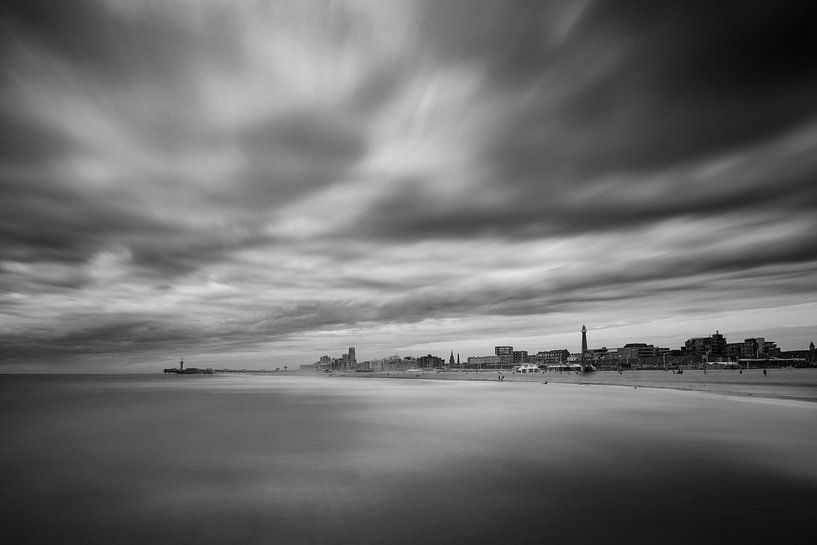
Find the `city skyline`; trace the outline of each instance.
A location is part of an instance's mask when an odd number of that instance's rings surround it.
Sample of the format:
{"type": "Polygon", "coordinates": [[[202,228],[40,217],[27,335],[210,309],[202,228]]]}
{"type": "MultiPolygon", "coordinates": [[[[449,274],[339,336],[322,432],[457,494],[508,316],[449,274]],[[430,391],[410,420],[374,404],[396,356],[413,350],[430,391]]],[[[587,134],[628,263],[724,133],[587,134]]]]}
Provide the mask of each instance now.
{"type": "MultiPolygon", "coordinates": [[[[715,350],[713,356],[729,356],[728,345],[741,345],[747,342],[756,344],[752,357],[757,356],[776,358],[787,352],[804,352],[813,351],[814,342],[810,341],[807,346],[795,348],[780,347],[775,339],[759,335],[732,338],[724,332],[717,330],[706,335],[688,337],[683,340],[663,346],[640,339],[630,339],[625,342],[602,345],[594,345],[587,342],[587,328],[582,324],[580,348],[572,351],[569,344],[564,346],[527,346],[493,345],[493,351],[484,350],[479,353],[464,353],[465,358],[497,355],[514,356],[513,352],[521,351],[533,358],[541,353],[551,351],[567,351],[573,356],[604,350],[612,353],[623,348],[638,346],[655,349],[651,357],[659,358],[664,351],[676,357],[695,355],[699,356],[704,353],[694,349],[690,350],[689,343],[696,341],[708,341],[718,336],[723,343],[723,350],[715,350]],[[773,348],[773,352],[766,352],[762,344],[765,342],[773,348]]],[[[382,354],[358,360],[359,364],[364,364],[401,357],[415,358],[426,356],[434,356],[446,361],[440,354],[423,354],[418,356],[418,353],[402,354],[395,353],[386,355],[382,354]]],[[[348,361],[347,354],[342,354],[338,357],[334,357],[329,354],[322,354],[317,361],[321,363],[348,361]]],[[[453,359],[455,349],[451,349],[449,358],[453,359]]],[[[457,350],[457,361],[461,353],[457,350]]],[[[308,366],[313,363],[300,362],[308,366]]],[[[349,347],[353,352],[357,347],[349,347]]],[[[739,357],[751,357],[744,354],[739,357]]]]}
{"type": "Polygon", "coordinates": [[[683,2],[363,2],[303,1],[171,3],[80,0],[68,3],[5,1],[0,9],[0,140],[0,371],[145,371],[172,365],[181,353],[198,367],[294,365],[353,346],[366,347],[358,359],[398,353],[475,353],[499,345],[572,349],[579,345],[578,328],[587,324],[589,347],[645,342],[662,346],[719,330],[734,339],[767,336],[785,350],[804,349],[817,338],[817,95],[815,8],[810,2],[724,2],[703,7],[683,2]]]}

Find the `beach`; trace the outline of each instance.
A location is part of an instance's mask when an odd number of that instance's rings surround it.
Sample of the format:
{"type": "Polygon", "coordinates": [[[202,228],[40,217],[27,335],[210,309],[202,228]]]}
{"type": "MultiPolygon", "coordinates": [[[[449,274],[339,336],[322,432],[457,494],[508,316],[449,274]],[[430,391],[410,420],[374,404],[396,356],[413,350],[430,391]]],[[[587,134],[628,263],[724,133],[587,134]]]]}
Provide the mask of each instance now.
{"type": "Polygon", "coordinates": [[[574,384],[526,376],[491,382],[486,375],[465,380],[396,380],[392,377],[361,380],[320,375],[155,375],[0,375],[0,434],[0,465],[4,473],[4,529],[21,543],[198,544],[243,543],[342,544],[559,543],[767,543],[817,532],[812,503],[817,480],[817,404],[811,402],[620,385],[574,384]]]}
{"type": "Polygon", "coordinates": [[[765,375],[762,369],[738,370],[717,369],[713,370],[685,370],[681,375],[670,371],[654,370],[600,371],[580,374],[554,371],[534,373],[514,373],[508,370],[403,372],[398,371],[363,373],[330,373],[334,377],[355,377],[438,380],[458,380],[499,382],[498,377],[503,376],[503,383],[529,382],[555,384],[570,384],[594,386],[616,386],[634,388],[652,388],[697,391],[725,395],[798,400],[817,402],[817,369],[812,368],[798,369],[783,368],[779,369],[767,369],[765,375]]]}

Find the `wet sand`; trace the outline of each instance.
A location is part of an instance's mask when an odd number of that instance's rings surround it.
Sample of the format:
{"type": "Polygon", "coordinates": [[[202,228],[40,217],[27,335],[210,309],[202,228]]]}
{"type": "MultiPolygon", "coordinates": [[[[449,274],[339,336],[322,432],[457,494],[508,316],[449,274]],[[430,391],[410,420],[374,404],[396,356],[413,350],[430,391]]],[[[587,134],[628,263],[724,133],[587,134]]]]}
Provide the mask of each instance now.
{"type": "MultiPolygon", "coordinates": [[[[737,370],[686,370],[681,374],[660,370],[623,371],[620,375],[617,371],[601,371],[579,374],[564,372],[548,372],[528,374],[513,373],[506,370],[501,372],[503,383],[514,382],[564,383],[569,384],[617,386],[635,388],[655,388],[707,392],[724,395],[800,400],[817,402],[817,369],[768,369],[765,377],[761,369],[737,370]]],[[[495,370],[485,370],[481,372],[462,372],[458,371],[414,373],[394,372],[360,373],[334,373],[328,376],[339,377],[370,377],[404,379],[447,380],[471,380],[499,382],[498,377],[500,373],[495,370]]]]}
{"type": "Polygon", "coordinates": [[[542,543],[721,544],[776,544],[782,536],[817,535],[812,503],[817,480],[817,403],[645,388],[543,383],[541,376],[513,376],[501,382],[470,373],[467,380],[350,379],[313,375],[54,375],[0,376],[0,467],[4,468],[4,531],[22,543],[188,544],[265,543],[444,545],[463,543],[538,544],[542,543]]]}

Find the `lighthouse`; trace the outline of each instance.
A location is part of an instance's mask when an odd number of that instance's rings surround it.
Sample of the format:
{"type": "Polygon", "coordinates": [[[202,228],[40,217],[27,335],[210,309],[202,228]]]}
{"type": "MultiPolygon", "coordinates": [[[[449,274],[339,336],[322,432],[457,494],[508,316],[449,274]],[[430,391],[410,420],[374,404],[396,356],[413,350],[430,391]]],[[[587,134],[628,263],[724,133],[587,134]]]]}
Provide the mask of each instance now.
{"type": "Polygon", "coordinates": [[[582,335],[582,346],[581,344],[582,358],[586,352],[587,352],[588,348],[587,344],[586,329],[585,325],[582,325],[581,331],[582,335]]]}

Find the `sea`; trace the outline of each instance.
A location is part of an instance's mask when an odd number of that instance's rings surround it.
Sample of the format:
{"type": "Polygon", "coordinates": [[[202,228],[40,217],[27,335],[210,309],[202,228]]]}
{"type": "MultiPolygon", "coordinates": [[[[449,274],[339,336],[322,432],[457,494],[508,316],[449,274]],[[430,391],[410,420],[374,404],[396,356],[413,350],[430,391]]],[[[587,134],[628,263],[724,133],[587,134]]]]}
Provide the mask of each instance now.
{"type": "Polygon", "coordinates": [[[642,544],[777,543],[817,536],[817,403],[718,395],[698,392],[596,385],[384,379],[317,376],[171,376],[157,375],[0,375],[0,528],[13,544],[466,544],[615,543],[642,544]]]}

